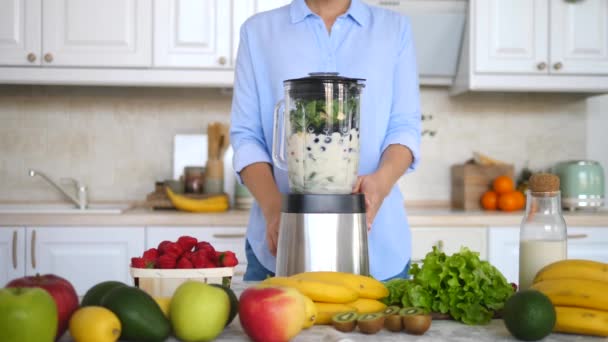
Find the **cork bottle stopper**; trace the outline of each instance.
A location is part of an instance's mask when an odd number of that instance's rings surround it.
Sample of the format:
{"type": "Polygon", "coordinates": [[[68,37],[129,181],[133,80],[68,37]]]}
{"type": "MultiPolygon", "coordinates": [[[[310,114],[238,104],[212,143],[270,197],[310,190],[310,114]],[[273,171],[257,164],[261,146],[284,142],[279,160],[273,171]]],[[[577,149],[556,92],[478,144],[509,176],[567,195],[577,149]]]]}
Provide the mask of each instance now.
{"type": "Polygon", "coordinates": [[[560,179],[556,175],[548,173],[537,173],[539,174],[534,174],[530,177],[529,182],[529,187],[532,192],[552,192],[559,191],[560,187],[560,179]]]}

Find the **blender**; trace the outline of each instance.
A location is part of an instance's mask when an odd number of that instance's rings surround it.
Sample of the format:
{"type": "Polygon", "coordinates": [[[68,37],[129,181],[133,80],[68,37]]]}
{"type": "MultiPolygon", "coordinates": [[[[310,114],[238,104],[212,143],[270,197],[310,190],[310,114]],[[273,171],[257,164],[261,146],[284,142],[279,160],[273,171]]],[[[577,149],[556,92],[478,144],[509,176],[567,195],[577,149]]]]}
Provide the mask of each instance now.
{"type": "Polygon", "coordinates": [[[351,194],[357,179],[359,162],[359,135],[360,95],[364,86],[363,79],[343,77],[336,73],[311,73],[308,77],[286,80],[284,84],[285,97],[275,105],[273,137],[273,161],[277,167],[287,171],[290,192],[282,194],[282,203],[276,267],[276,276],[285,276],[308,271],[335,271],[369,275],[369,269],[365,204],[363,194],[351,194]]]}

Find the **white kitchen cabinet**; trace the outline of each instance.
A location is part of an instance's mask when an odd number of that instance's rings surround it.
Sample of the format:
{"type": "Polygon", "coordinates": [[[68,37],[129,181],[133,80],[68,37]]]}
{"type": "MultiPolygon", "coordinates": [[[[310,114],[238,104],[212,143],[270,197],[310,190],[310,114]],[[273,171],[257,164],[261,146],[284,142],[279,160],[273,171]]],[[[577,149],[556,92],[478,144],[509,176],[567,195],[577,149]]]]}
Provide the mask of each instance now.
{"type": "Polygon", "coordinates": [[[21,227],[0,227],[0,287],[4,287],[10,280],[24,276],[25,272],[25,228],[21,227]]]}
{"type": "Polygon", "coordinates": [[[41,35],[41,0],[5,0],[0,3],[0,65],[29,66],[33,66],[40,65],[41,35]]]}
{"type": "Polygon", "coordinates": [[[561,74],[601,74],[608,75],[608,0],[590,0],[570,2],[562,0],[551,0],[551,38],[550,48],[551,72],[561,74]]]}
{"type": "Polygon", "coordinates": [[[43,66],[66,66],[75,67],[79,66],[98,67],[151,67],[152,45],[152,0],[108,0],[104,1],[90,0],[69,1],[65,0],[44,0],[42,6],[43,19],[42,38],[43,66]]]}
{"type": "Polygon", "coordinates": [[[546,73],[548,60],[548,0],[487,0],[475,2],[475,11],[476,25],[475,29],[476,51],[476,60],[475,71],[480,72],[519,73],[546,73]]]}
{"type": "MultiPolygon", "coordinates": [[[[518,283],[519,261],[519,227],[491,227],[489,233],[489,261],[502,272],[509,282],[518,283]]],[[[608,263],[608,227],[568,227],[568,259],[585,259],[598,261],[608,263]]]]}
{"type": "Polygon", "coordinates": [[[457,94],[469,91],[515,91],[608,93],[608,0],[569,1],[565,0],[470,0],[467,24],[457,72],[450,93],[457,94]]]}
{"type": "Polygon", "coordinates": [[[412,262],[419,262],[431,251],[434,245],[444,252],[449,255],[460,251],[461,247],[466,247],[473,251],[479,252],[481,260],[487,260],[488,253],[487,242],[487,229],[482,227],[461,228],[441,227],[411,227],[412,239],[412,262]]]}
{"type": "MultiPolygon", "coordinates": [[[[208,67],[219,68],[228,68],[231,64],[232,34],[231,18],[232,8],[234,0],[165,0],[154,2],[154,67],[165,67],[202,68],[208,67]]],[[[235,9],[242,7],[238,4],[235,9]]]]}
{"type": "Polygon", "coordinates": [[[84,295],[89,288],[102,281],[113,280],[119,281],[129,284],[134,284],[129,272],[131,257],[141,256],[144,250],[144,227],[26,227],[26,275],[51,273],[65,278],[71,282],[79,295],[84,295]]]}
{"type": "Polygon", "coordinates": [[[176,241],[181,236],[187,235],[197,238],[198,241],[206,241],[212,244],[217,251],[225,251],[229,250],[235,253],[239,262],[238,266],[235,269],[235,278],[242,277],[245,271],[247,263],[245,252],[245,247],[246,227],[200,227],[150,227],[146,228],[146,249],[151,248],[156,248],[160,242],[165,240],[176,241]]]}

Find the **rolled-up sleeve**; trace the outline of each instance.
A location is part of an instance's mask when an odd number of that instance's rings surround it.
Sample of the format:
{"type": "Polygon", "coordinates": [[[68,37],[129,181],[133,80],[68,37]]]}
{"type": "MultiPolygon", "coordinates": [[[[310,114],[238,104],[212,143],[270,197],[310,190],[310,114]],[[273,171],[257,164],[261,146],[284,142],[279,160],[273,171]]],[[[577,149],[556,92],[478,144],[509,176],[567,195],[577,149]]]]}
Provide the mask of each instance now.
{"type": "Polygon", "coordinates": [[[268,147],[265,141],[262,125],[259,96],[255,78],[252,56],[249,45],[246,24],[241,27],[240,39],[235,68],[235,77],[233,93],[231,116],[230,133],[230,139],[234,151],[233,162],[233,166],[238,178],[241,183],[240,173],[246,166],[258,162],[264,162],[271,163],[268,147]]]}
{"type": "Polygon", "coordinates": [[[421,121],[421,117],[418,76],[416,66],[416,62],[413,39],[410,25],[408,21],[404,19],[404,26],[401,37],[401,44],[397,58],[398,58],[394,75],[394,81],[393,98],[391,108],[391,112],[386,136],[382,145],[382,153],[389,145],[398,144],[408,147],[413,155],[413,162],[410,166],[407,172],[413,171],[416,167],[420,160],[421,121]]]}

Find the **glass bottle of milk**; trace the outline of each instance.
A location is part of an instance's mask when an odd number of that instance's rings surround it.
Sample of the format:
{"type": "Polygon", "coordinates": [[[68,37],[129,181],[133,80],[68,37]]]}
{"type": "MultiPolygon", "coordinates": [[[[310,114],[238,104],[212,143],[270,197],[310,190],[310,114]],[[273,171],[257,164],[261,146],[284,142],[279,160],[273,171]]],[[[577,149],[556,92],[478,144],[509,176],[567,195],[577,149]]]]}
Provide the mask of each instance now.
{"type": "Polygon", "coordinates": [[[561,200],[559,178],[553,174],[541,173],[532,175],[529,181],[529,189],[527,193],[527,199],[525,215],[522,221],[520,229],[519,262],[519,289],[524,290],[531,286],[535,276],[540,269],[549,264],[567,258],[567,227],[561,211],[561,200]]]}

